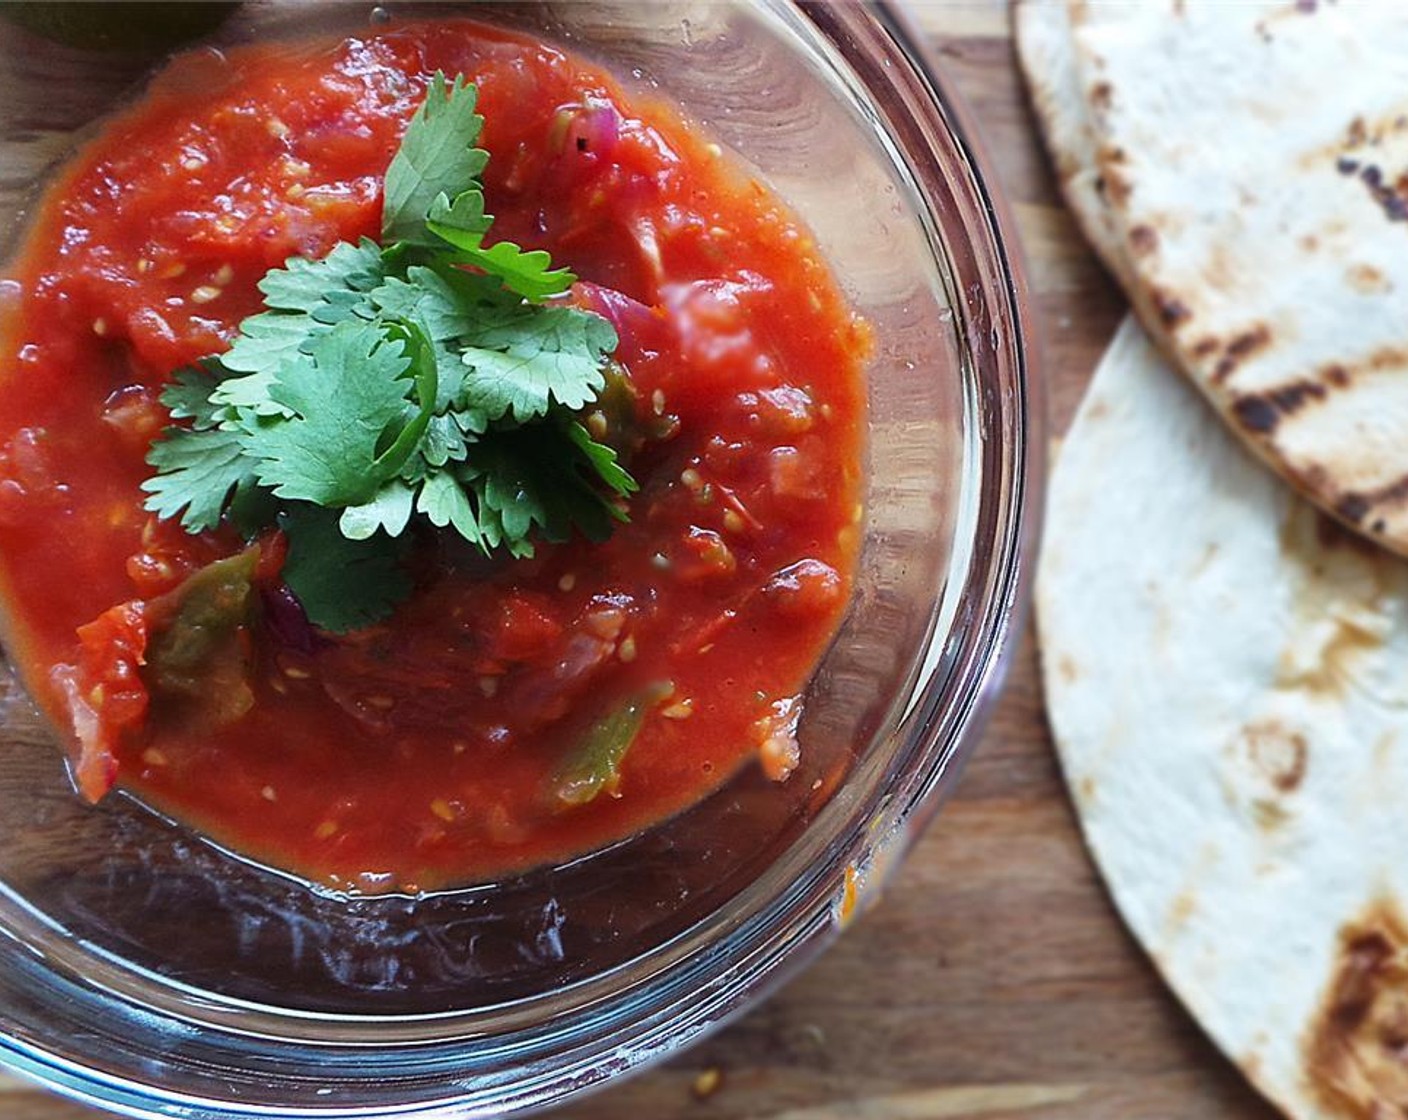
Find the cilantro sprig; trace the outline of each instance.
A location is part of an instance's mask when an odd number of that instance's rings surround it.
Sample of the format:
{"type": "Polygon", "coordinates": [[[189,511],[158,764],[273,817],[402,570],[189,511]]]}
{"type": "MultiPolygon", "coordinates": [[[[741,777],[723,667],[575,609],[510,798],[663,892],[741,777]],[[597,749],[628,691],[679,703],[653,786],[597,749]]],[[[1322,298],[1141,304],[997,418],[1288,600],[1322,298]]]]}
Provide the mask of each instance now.
{"type": "Polygon", "coordinates": [[[592,439],[577,417],[602,391],[617,336],[609,321],[558,301],[577,278],[544,253],[507,242],[484,243],[492,224],[479,179],[489,156],[476,145],[482,126],[474,85],[437,74],[386,172],[381,242],[339,243],[321,260],[293,258],[260,280],[265,310],[244,320],[229,351],[177,372],[161,397],[176,423],[150,448],[147,508],[197,534],[229,520],[249,535],[276,523],[289,538],[284,577],[315,625],[339,632],[383,619],[411,589],[404,560],[410,527],[419,521],[457,534],[484,552],[532,556],[535,540],[564,541],[575,531],[600,540],[624,514],[621,499],[638,489],[613,449],[592,439]]]}

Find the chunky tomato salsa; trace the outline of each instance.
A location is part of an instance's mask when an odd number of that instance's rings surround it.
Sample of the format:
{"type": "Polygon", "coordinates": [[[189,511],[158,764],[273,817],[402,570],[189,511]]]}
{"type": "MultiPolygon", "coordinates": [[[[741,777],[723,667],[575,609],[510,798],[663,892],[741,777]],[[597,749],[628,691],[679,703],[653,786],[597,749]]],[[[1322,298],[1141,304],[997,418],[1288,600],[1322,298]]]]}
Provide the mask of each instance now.
{"type": "MultiPolygon", "coordinates": [[[[848,604],[859,531],[866,338],[806,231],[770,191],[662,104],[627,95],[612,78],[555,49],[460,21],[400,27],[337,43],[252,48],[179,60],[140,102],[90,143],[48,192],[9,275],[0,376],[0,550],[12,657],[53,719],[72,733],[76,783],[94,801],[115,785],[243,855],[344,891],[420,891],[480,880],[596,848],[679,812],[749,763],[781,781],[796,764],[800,694],[848,604]],[[352,625],[320,626],[286,579],[297,542],[277,518],[253,529],[231,514],[195,531],[152,505],[153,448],[202,417],[173,404],[172,379],[229,350],[243,322],[266,306],[260,283],[292,257],[314,261],[383,239],[389,164],[438,75],[456,76],[476,88],[488,239],[545,251],[576,280],[543,305],[589,312],[612,344],[603,386],[554,430],[616,454],[639,489],[600,496],[611,531],[569,533],[516,550],[470,547],[448,530],[407,532],[394,610],[352,625]]],[[[396,356],[426,341],[413,331],[361,347],[396,356]]],[[[514,494],[486,498],[511,510],[514,494]]]]}

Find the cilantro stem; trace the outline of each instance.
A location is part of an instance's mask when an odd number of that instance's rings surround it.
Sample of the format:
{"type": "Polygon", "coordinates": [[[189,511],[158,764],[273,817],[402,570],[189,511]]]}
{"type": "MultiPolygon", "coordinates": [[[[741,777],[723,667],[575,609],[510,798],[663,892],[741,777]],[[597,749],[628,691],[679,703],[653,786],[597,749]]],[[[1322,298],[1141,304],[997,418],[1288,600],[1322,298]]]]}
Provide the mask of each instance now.
{"type": "Polygon", "coordinates": [[[423,329],[413,321],[403,320],[386,324],[387,337],[401,341],[411,362],[410,371],[414,378],[420,411],[402,429],[389,448],[376,459],[376,466],[383,479],[389,479],[398,473],[421,444],[435,409],[438,392],[438,374],[433,346],[423,329]]]}

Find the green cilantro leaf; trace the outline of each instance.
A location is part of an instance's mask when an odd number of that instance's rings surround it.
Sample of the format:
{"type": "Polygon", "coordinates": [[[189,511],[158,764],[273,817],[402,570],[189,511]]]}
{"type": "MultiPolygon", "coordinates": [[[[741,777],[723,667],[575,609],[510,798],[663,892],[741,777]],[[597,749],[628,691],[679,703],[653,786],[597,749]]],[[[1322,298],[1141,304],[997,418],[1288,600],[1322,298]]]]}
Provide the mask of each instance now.
{"type": "Polygon", "coordinates": [[[492,226],[493,218],[486,213],[484,194],[477,184],[452,196],[446,193],[439,194],[432,202],[425,218],[427,227],[441,227],[429,230],[442,240],[461,248],[477,248],[492,226]]]}
{"type": "MultiPolygon", "coordinates": [[[[371,299],[379,314],[385,318],[420,323],[430,341],[438,378],[436,413],[445,413],[460,395],[466,371],[454,340],[474,329],[475,323],[486,307],[496,307],[502,304],[502,289],[486,279],[451,270],[446,276],[424,266],[411,266],[405,280],[392,276],[372,293],[371,299]]],[[[473,421],[475,430],[483,431],[488,418],[480,415],[473,421]]]]}
{"type": "Polygon", "coordinates": [[[446,342],[462,336],[475,329],[480,305],[487,299],[493,298],[493,290],[487,291],[481,279],[460,274],[447,277],[428,267],[416,265],[407,269],[406,279],[390,276],[370,294],[371,302],[380,314],[396,319],[420,322],[433,342],[446,342]]]}
{"type": "Polygon", "coordinates": [[[288,553],[282,575],[314,625],[333,632],[347,632],[385,619],[410,592],[413,583],[402,565],[407,547],[407,538],[393,538],[380,534],[366,541],[349,541],[339,529],[337,513],[296,502],[279,515],[278,523],[288,538],[288,553]]]}
{"type": "Polygon", "coordinates": [[[238,435],[221,429],[188,429],[172,427],[149,450],[146,461],[158,471],[140,485],[147,494],[146,508],[162,518],[178,518],[188,532],[195,533],[216,528],[235,493],[258,485],[253,462],[246,457],[238,435]]]}
{"type": "Polygon", "coordinates": [[[481,528],[492,538],[496,529],[502,533],[500,542],[516,556],[533,556],[531,537],[536,534],[552,542],[566,541],[574,528],[590,539],[604,540],[617,516],[614,506],[589,481],[595,469],[591,460],[581,452],[564,425],[544,424],[493,432],[470,446],[468,460],[455,471],[475,498],[481,528]]]}
{"type": "Polygon", "coordinates": [[[442,194],[432,205],[426,224],[429,230],[457,250],[456,263],[472,265],[501,280],[507,288],[535,303],[565,293],[576,280],[576,276],[566,268],[553,269],[550,255],[542,250],[527,251],[511,242],[504,241],[485,248],[482,241],[489,225],[483,211],[483,197],[480,191],[466,191],[456,198],[452,206],[442,194]]]}
{"type": "Polygon", "coordinates": [[[142,489],[150,495],[145,506],[162,518],[179,517],[184,528],[193,533],[215,528],[232,497],[257,485],[250,461],[245,459],[236,435],[216,428],[224,411],[209,400],[218,383],[219,363],[209,362],[203,367],[187,367],[177,372],[160,397],[173,419],[190,421],[190,427],[170,426],[148,451],[147,462],[159,472],[142,483],[142,489]]]}
{"type": "Polygon", "coordinates": [[[416,501],[416,509],[438,528],[452,527],[465,539],[481,548],[485,547],[484,531],[466,492],[456,477],[450,471],[437,471],[425,479],[416,501]]]}
{"type": "Polygon", "coordinates": [[[384,277],[380,246],[364,237],[357,245],[341,241],[322,259],[290,258],[282,269],[273,269],[262,278],[258,286],[269,310],[303,314],[325,325],[333,325],[350,316],[348,308],[357,306],[360,296],[376,287],[384,277]]]}
{"type": "Polygon", "coordinates": [[[398,430],[410,422],[412,382],[401,377],[412,365],[401,342],[388,339],[380,326],[356,321],[338,325],[315,342],[312,354],[279,366],[269,390],[270,398],[287,412],[287,418],[245,417],[242,442],[245,453],[253,459],[260,482],[282,499],[309,501],[325,507],[343,507],[365,503],[393,471],[385,470],[386,435],[396,424],[398,430]]]}
{"type": "Polygon", "coordinates": [[[169,411],[172,419],[191,421],[191,428],[198,431],[215,427],[222,417],[222,410],[210,400],[212,391],[225,374],[217,360],[212,359],[200,367],[186,367],[177,371],[163,390],[160,399],[169,411]]]}
{"type": "Polygon", "coordinates": [[[467,454],[468,445],[465,432],[457,422],[457,418],[449,415],[438,415],[431,418],[420,452],[420,457],[425,466],[433,468],[441,467],[452,461],[463,461],[467,454]]]}
{"type": "Polygon", "coordinates": [[[341,242],[319,261],[291,258],[282,269],[271,270],[259,283],[269,310],[245,319],[230,350],[219,359],[226,371],[247,376],[226,378],[212,394],[212,401],[223,408],[248,410],[258,415],[286,415],[268,392],[279,367],[309,353],[315,340],[337,323],[358,317],[368,318],[373,310],[368,294],[384,281],[380,248],[366,238],[357,245],[341,242]]]}
{"type": "Polygon", "coordinates": [[[484,121],[475,111],[478,90],[459,76],[449,85],[442,73],[435,74],[424,102],[414,115],[387,170],[384,191],[382,241],[425,244],[433,241],[424,225],[434,203],[440,195],[454,196],[477,184],[477,177],[487,163],[488,153],[475,147],[484,121]]]}
{"type": "Polygon", "coordinates": [[[508,417],[521,424],[546,415],[554,404],[573,411],[590,403],[605,384],[603,363],[619,342],[612,324],[597,315],[574,308],[521,306],[496,312],[466,337],[463,360],[471,369],[464,383],[462,404],[485,412],[492,421],[508,417]]]}
{"type": "Polygon", "coordinates": [[[365,541],[381,529],[390,537],[398,537],[405,529],[411,516],[416,497],[416,490],[404,480],[397,477],[387,480],[369,501],[358,505],[350,505],[343,510],[338,523],[343,536],[352,541],[365,541]]]}
{"type": "MultiPolygon", "coordinates": [[[[461,250],[456,256],[457,262],[476,266],[502,280],[505,286],[529,300],[537,302],[565,293],[576,280],[576,275],[565,269],[553,269],[550,256],[545,250],[525,250],[512,242],[501,241],[489,246],[461,250]]],[[[431,223],[432,230],[438,233],[440,228],[431,223]]]]}
{"type": "Polygon", "coordinates": [[[608,445],[594,441],[582,423],[572,421],[563,426],[566,435],[582,454],[586,463],[598,478],[618,495],[627,496],[638,491],[639,487],[635,480],[620,464],[616,451],[608,445]]]}

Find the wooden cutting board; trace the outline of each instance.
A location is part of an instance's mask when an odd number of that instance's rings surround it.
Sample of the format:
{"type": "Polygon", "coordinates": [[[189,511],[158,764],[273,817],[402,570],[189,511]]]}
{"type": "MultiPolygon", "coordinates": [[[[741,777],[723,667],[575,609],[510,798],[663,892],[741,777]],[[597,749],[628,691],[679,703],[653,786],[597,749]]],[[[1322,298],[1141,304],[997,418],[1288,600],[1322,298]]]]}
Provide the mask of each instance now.
{"type": "MultiPolygon", "coordinates": [[[[1174,1001],[1116,918],[1087,859],[1055,765],[1042,707],[1033,641],[1028,637],[984,741],[956,793],[880,902],[820,963],[743,1021],[670,1063],[558,1113],[563,1120],[1209,1120],[1273,1120],[1276,1114],[1256,1097],[1174,1001]]],[[[939,63],[966,95],[1024,241],[1044,355],[1053,433],[1065,431],[1091,371],[1124,311],[1124,303],[1084,245],[1059,200],[1038,145],[1014,61],[1007,12],[1000,2],[930,0],[911,5],[933,41],[939,63]]],[[[0,1118],[6,1120],[91,1120],[93,1113],[0,1079],[0,1118]]]]}

